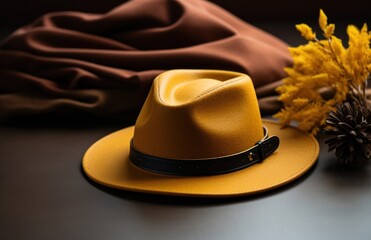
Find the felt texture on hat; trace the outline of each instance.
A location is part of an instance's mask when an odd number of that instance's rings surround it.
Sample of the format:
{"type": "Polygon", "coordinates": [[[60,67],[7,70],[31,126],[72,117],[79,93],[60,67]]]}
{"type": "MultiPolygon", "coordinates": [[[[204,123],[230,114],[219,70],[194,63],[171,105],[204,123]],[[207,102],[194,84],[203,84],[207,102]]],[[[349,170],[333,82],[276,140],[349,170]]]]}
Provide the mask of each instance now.
{"type": "Polygon", "coordinates": [[[230,70],[247,73],[253,80],[260,103],[260,107],[263,114],[279,110],[274,89],[285,74],[283,68],[290,65],[292,61],[285,43],[273,36],[241,20],[219,7],[208,1],[192,0],[160,1],[130,1],[119,6],[104,14],[95,14],[79,12],[60,12],[48,13],[32,23],[19,29],[0,43],[0,120],[24,117],[30,119],[42,116],[45,120],[54,115],[62,119],[71,118],[77,120],[85,116],[91,121],[95,119],[135,119],[147,95],[153,80],[159,73],[169,69],[217,69],[230,70]]]}
{"type": "Polygon", "coordinates": [[[301,176],[311,168],[315,163],[318,157],[319,151],[319,147],[318,143],[314,137],[295,128],[287,128],[283,129],[275,122],[268,120],[263,120],[263,124],[269,129],[269,135],[277,135],[280,139],[280,146],[274,153],[262,162],[241,170],[225,174],[206,176],[176,176],[153,173],[139,168],[132,164],[128,158],[131,138],[133,137],[134,127],[129,127],[113,133],[99,140],[88,149],[83,158],[83,168],[88,177],[100,184],[113,188],[137,192],[181,196],[206,197],[232,197],[256,194],[278,188],[293,181],[301,176]]]}
{"type": "Polygon", "coordinates": [[[254,145],[263,138],[263,128],[259,108],[251,78],[244,74],[230,71],[177,69],[162,73],[155,79],[147,99],[142,108],[135,125],[133,144],[138,151],[149,155],[174,159],[190,159],[209,158],[229,155],[241,152],[254,145]]]}

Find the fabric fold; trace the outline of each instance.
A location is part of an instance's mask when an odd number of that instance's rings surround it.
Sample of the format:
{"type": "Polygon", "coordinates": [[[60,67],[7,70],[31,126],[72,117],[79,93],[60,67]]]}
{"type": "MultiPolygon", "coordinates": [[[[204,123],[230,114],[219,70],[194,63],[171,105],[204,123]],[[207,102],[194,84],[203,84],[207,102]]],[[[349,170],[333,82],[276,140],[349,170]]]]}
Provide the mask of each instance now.
{"type": "Polygon", "coordinates": [[[285,75],[283,68],[291,65],[292,61],[285,43],[273,36],[241,20],[210,2],[195,0],[182,0],[174,1],[159,0],[155,1],[129,1],[104,14],[94,14],[78,12],[59,12],[46,14],[30,25],[20,28],[2,42],[0,46],[0,120],[24,117],[31,118],[54,116],[76,119],[83,117],[109,119],[134,120],[144,101],[154,78],[163,71],[171,69],[216,69],[238,71],[250,75],[256,87],[262,113],[268,114],[278,110],[274,88],[285,75]]]}

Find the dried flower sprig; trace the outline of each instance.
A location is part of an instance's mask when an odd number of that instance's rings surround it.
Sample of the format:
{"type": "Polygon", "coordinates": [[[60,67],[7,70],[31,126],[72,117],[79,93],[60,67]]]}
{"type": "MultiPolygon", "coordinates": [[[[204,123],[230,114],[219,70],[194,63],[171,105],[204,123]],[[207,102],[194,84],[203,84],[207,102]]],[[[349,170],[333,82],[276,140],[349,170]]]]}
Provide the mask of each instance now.
{"type": "Polygon", "coordinates": [[[367,104],[366,94],[367,80],[370,76],[371,68],[371,51],[370,46],[371,32],[369,32],[365,23],[361,29],[359,29],[352,25],[347,26],[347,32],[349,39],[348,44],[348,48],[343,47],[342,40],[334,36],[335,24],[328,24],[327,17],[324,12],[320,9],[319,20],[319,25],[325,39],[319,40],[311,28],[305,24],[298,24],[296,27],[304,38],[309,41],[307,44],[295,47],[289,49],[294,61],[293,66],[285,69],[288,76],[283,80],[284,84],[276,89],[280,94],[279,100],[283,102],[283,107],[280,112],[275,115],[283,126],[286,126],[293,122],[297,122],[298,127],[313,134],[317,133],[321,126],[326,125],[326,119],[330,111],[334,111],[336,105],[341,104],[348,98],[366,106],[367,104]]]}

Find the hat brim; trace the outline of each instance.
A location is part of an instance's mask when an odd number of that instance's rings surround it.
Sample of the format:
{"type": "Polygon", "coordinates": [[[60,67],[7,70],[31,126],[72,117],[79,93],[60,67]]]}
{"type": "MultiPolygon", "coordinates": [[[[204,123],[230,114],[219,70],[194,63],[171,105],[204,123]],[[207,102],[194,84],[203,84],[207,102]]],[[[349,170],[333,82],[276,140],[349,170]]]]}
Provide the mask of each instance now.
{"type": "Polygon", "coordinates": [[[82,164],[85,172],[89,178],[98,183],[109,187],[131,191],[167,195],[205,197],[230,197],[255,194],[277,188],[286,184],[300,177],[313,166],[318,157],[319,151],[319,146],[317,141],[314,137],[295,128],[288,127],[283,129],[275,122],[268,120],[263,120],[264,125],[269,129],[269,134],[279,136],[280,140],[280,146],[274,153],[262,162],[241,170],[224,174],[208,176],[176,176],[153,173],[139,168],[131,163],[128,158],[130,146],[130,141],[133,136],[134,130],[134,126],[120,130],[106,136],[99,140],[90,147],[84,155],[82,164]]]}

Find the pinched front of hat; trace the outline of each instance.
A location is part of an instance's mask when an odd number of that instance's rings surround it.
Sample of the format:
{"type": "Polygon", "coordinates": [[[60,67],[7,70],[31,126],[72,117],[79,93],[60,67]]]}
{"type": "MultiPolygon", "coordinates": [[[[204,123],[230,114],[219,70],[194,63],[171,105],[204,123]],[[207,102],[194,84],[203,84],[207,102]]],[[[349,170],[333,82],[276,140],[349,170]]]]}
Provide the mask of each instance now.
{"type": "Polygon", "coordinates": [[[244,74],[234,72],[213,70],[172,70],[159,75],[155,80],[145,103],[135,125],[133,144],[137,150],[151,156],[174,159],[196,159],[222,157],[244,151],[251,147],[263,138],[263,127],[254,87],[250,77],[244,74]]]}

